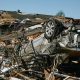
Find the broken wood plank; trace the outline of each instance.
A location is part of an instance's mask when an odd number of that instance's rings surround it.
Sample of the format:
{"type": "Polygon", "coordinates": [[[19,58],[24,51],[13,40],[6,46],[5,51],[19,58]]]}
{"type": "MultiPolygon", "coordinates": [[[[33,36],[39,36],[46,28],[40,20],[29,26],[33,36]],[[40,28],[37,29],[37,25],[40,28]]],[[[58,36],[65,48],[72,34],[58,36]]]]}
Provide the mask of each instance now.
{"type": "Polygon", "coordinates": [[[12,71],[15,73],[23,78],[23,79],[28,80],[36,80],[31,78],[30,78],[16,71],[12,71]]]}

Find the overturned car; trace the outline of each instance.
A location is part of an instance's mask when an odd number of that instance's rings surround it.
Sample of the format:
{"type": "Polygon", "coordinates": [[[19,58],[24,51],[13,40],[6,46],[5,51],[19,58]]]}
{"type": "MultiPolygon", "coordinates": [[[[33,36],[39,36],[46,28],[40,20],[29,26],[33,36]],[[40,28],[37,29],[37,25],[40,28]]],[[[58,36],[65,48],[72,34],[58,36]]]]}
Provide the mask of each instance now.
{"type": "Polygon", "coordinates": [[[60,48],[56,51],[56,54],[60,54],[62,53],[67,54],[67,56],[65,55],[66,56],[65,59],[62,55],[62,58],[63,60],[61,64],[59,64],[60,61],[58,61],[58,66],[57,64],[56,67],[57,71],[53,69],[53,75],[60,77],[63,77],[59,80],[65,79],[63,80],[67,80],[71,78],[71,80],[80,80],[80,78],[73,77],[71,76],[75,76],[80,77],[79,70],[80,72],[79,68],[80,64],[79,66],[80,51],[80,25],[79,20],[78,20],[67,18],[67,21],[66,18],[62,20],[61,21],[61,17],[60,19],[54,18],[50,19],[50,20],[45,22],[43,25],[43,26],[45,29],[45,35],[44,35],[46,39],[48,39],[49,42],[53,42],[55,39],[56,41],[57,42],[52,44],[56,44],[55,48],[58,47],[60,48]],[[57,52],[58,51],[60,52],[57,52]]]}

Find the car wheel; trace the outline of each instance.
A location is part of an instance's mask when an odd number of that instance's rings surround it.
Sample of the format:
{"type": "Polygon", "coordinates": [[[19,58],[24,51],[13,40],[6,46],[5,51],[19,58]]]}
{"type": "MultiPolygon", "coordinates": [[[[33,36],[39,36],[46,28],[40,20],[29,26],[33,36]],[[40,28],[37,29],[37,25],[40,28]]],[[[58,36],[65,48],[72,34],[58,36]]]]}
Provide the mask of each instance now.
{"type": "Polygon", "coordinates": [[[56,24],[55,26],[55,21],[54,20],[50,20],[48,21],[44,24],[45,28],[45,34],[44,35],[46,39],[51,39],[53,36],[55,28],[56,24]]]}

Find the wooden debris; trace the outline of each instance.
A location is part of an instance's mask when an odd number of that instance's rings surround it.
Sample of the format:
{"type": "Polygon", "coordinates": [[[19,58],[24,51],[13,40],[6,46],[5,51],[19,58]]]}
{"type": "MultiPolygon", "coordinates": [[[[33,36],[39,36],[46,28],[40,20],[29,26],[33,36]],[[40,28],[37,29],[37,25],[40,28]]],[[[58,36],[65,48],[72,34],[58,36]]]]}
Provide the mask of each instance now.
{"type": "Polygon", "coordinates": [[[16,71],[12,71],[21,77],[25,80],[34,80],[36,79],[32,79],[26,76],[25,76],[22,74],[16,71]]]}
{"type": "Polygon", "coordinates": [[[9,77],[11,78],[8,80],[23,80],[18,78],[13,77],[9,77]]]}

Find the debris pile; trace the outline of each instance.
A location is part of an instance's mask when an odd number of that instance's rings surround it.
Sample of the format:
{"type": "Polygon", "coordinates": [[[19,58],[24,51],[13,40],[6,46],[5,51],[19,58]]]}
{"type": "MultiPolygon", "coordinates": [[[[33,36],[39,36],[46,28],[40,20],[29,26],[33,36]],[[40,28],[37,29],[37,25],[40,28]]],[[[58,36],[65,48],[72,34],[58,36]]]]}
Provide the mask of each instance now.
{"type": "MultiPolygon", "coordinates": [[[[70,18],[61,18],[54,17],[56,18],[52,18],[38,25],[33,26],[29,27],[24,27],[24,26],[26,23],[26,19],[25,19],[21,21],[17,22],[19,24],[15,25],[16,28],[20,26],[22,27],[17,31],[15,31],[15,30],[11,32],[12,34],[1,36],[0,43],[0,79],[3,80],[52,80],[80,80],[80,72],[79,70],[80,66],[79,61],[80,63],[80,54],[79,56],[80,50],[80,31],[78,27],[76,26],[77,24],[79,28],[79,24],[76,23],[74,19],[70,18]]],[[[16,21],[14,21],[14,22],[10,24],[10,26],[16,24],[16,21]]],[[[39,20],[42,20],[38,18],[36,18],[39,20]]]]}

